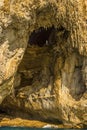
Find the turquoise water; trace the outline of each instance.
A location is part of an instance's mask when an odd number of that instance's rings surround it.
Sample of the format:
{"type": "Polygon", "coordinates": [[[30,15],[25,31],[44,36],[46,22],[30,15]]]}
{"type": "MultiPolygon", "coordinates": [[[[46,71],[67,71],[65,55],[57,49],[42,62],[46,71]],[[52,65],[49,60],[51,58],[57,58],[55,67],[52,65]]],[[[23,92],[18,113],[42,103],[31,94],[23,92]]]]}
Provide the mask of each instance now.
{"type": "MultiPolygon", "coordinates": [[[[32,128],[20,127],[0,127],[0,130],[79,130],[77,129],[63,129],[65,128],[61,129],[49,128],[32,128]]],[[[78,129],[81,130],[87,130],[87,129],[78,129]]]]}

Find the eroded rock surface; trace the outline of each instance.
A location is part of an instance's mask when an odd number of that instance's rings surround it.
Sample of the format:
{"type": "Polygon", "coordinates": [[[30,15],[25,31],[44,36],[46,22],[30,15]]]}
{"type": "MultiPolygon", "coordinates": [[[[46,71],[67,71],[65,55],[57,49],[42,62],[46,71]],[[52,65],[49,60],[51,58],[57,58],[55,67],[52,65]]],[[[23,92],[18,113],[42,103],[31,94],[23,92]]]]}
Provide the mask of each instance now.
{"type": "Polygon", "coordinates": [[[68,0],[47,0],[37,0],[39,1],[31,0],[20,0],[1,0],[0,3],[0,105],[0,109],[12,115],[20,116],[25,117],[31,116],[31,118],[44,119],[50,119],[52,120],[56,119],[64,123],[79,124],[87,124],[87,4],[86,0],[74,0],[76,1],[68,0]]]}

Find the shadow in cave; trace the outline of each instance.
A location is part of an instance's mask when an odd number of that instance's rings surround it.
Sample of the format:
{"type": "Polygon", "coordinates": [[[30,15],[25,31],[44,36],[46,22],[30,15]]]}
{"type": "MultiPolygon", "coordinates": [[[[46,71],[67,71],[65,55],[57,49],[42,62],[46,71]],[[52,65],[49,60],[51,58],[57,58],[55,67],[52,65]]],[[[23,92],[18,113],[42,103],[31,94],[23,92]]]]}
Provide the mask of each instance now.
{"type": "MultiPolygon", "coordinates": [[[[30,87],[33,83],[35,81],[39,79],[40,82],[42,82],[38,75],[41,75],[41,72],[44,65],[43,65],[44,63],[42,62],[44,61],[45,63],[46,56],[47,58],[46,53],[48,56],[48,51],[50,55],[51,54],[50,51],[51,50],[53,45],[55,45],[55,35],[56,30],[53,25],[52,27],[51,27],[47,28],[41,27],[36,30],[33,31],[29,37],[28,43],[28,47],[27,48],[24,56],[20,65],[18,70],[18,74],[19,72],[21,76],[21,82],[19,88],[18,86],[18,90],[20,88],[26,87],[24,86],[29,86],[30,84],[30,87]],[[32,71],[34,68],[34,73],[32,75],[34,76],[30,77],[29,78],[29,74],[28,71],[32,73],[32,71]],[[23,65],[24,69],[23,68],[21,72],[21,69],[23,65]],[[33,51],[32,49],[33,46],[33,51]],[[35,57],[34,55],[35,53],[35,57]],[[41,60],[43,59],[43,61],[41,60]],[[39,50],[40,49],[42,50],[39,50]]],[[[17,93],[17,88],[16,91],[17,93]]]]}
{"type": "Polygon", "coordinates": [[[52,37],[54,40],[55,35],[54,31],[55,33],[55,29],[53,25],[52,27],[47,28],[47,29],[43,27],[41,27],[38,29],[33,31],[30,36],[29,39],[28,43],[30,44],[28,45],[35,45],[41,47],[45,46],[46,45],[52,45],[54,41],[52,41],[52,37]]]}
{"type": "MultiPolygon", "coordinates": [[[[8,123],[8,120],[13,120],[19,118],[23,120],[29,120],[29,121],[40,121],[40,122],[45,122],[45,123],[54,124],[54,125],[58,125],[59,123],[60,125],[64,123],[61,121],[57,119],[53,118],[52,119],[45,119],[41,115],[39,115],[39,113],[38,114],[37,113],[34,113],[32,114],[32,113],[27,113],[25,112],[25,114],[23,114],[24,113],[24,111],[21,111],[22,112],[18,111],[18,115],[16,115],[15,111],[16,112],[16,109],[14,110],[14,112],[11,109],[8,108],[8,110],[7,111],[4,111],[4,110],[0,109],[0,121],[3,121],[4,118],[6,118],[9,119],[7,120],[8,123]],[[8,112],[11,112],[11,113],[8,113],[8,112]],[[14,113],[12,114],[12,112],[14,113]],[[7,111],[9,111],[7,112],[7,111]]],[[[5,123],[6,123],[6,120],[5,123]]],[[[11,125],[9,124],[9,125],[11,125]]]]}
{"type": "Polygon", "coordinates": [[[4,118],[8,118],[8,116],[11,120],[12,118],[13,117],[9,117],[9,116],[5,110],[1,109],[0,110],[0,123],[4,118]]]}
{"type": "Polygon", "coordinates": [[[53,26],[48,28],[41,27],[36,30],[33,31],[29,37],[28,44],[29,45],[33,46],[34,45],[40,47],[42,47],[46,45],[52,45],[56,44],[57,41],[56,40],[57,36],[56,38],[57,35],[56,35],[58,32],[58,35],[62,36],[61,39],[64,40],[62,39],[67,40],[68,36],[69,36],[70,32],[63,27],[61,26],[58,28],[56,28],[53,26]]]}

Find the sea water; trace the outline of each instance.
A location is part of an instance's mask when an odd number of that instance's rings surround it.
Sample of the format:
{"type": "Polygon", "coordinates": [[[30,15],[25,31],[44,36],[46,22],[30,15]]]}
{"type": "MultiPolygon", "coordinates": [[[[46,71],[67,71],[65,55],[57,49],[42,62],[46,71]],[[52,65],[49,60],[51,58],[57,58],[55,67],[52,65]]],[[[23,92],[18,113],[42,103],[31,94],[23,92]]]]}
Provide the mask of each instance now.
{"type": "MultiPolygon", "coordinates": [[[[57,128],[58,129],[54,128],[34,128],[22,127],[0,127],[0,130],[79,130],[77,129],[68,129],[64,128],[60,129],[59,127],[59,129],[57,128]]],[[[81,130],[87,130],[87,129],[78,129],[81,130]]]]}

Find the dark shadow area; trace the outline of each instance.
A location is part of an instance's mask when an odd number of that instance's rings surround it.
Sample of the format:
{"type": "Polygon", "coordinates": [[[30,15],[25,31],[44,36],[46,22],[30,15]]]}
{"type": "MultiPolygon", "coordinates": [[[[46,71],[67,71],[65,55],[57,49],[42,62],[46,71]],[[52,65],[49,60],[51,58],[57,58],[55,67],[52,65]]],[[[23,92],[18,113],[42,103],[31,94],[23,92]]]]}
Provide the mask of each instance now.
{"type": "Polygon", "coordinates": [[[48,28],[47,29],[43,27],[41,27],[38,29],[33,31],[30,36],[29,39],[28,43],[30,44],[28,45],[35,45],[41,47],[43,47],[45,45],[51,45],[52,43],[51,42],[53,41],[50,41],[50,37],[52,37],[55,29],[53,26],[48,28]]]}
{"type": "Polygon", "coordinates": [[[0,114],[6,115],[4,114],[6,114],[5,110],[0,109],[0,114]]]}
{"type": "Polygon", "coordinates": [[[33,121],[37,121],[44,122],[50,124],[58,125],[59,124],[63,124],[63,122],[62,121],[55,118],[52,118],[46,119],[45,117],[45,120],[43,116],[40,116],[42,115],[36,112],[31,113],[33,112],[30,110],[30,112],[25,110],[24,112],[23,107],[22,105],[22,109],[20,108],[18,109],[13,107],[15,106],[12,107],[15,109],[12,110],[8,105],[6,108],[2,107],[0,109],[0,117],[1,115],[0,120],[1,122],[4,118],[8,117],[6,118],[13,119],[20,118],[21,119],[33,121]]]}

